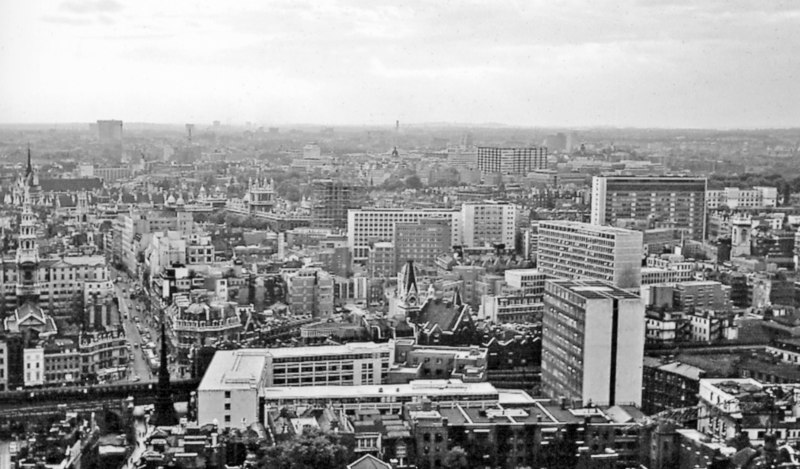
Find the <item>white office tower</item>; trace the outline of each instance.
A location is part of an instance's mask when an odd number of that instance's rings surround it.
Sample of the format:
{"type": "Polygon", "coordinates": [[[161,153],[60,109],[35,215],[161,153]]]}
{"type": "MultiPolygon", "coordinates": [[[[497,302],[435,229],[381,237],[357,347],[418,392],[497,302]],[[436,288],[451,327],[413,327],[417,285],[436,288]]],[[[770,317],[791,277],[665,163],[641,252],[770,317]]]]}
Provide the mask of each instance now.
{"type": "Polygon", "coordinates": [[[601,281],[547,280],[545,286],[542,343],[542,380],[544,393],[554,399],[564,399],[577,405],[641,405],[642,374],[645,333],[644,305],[640,297],[601,281]]]}

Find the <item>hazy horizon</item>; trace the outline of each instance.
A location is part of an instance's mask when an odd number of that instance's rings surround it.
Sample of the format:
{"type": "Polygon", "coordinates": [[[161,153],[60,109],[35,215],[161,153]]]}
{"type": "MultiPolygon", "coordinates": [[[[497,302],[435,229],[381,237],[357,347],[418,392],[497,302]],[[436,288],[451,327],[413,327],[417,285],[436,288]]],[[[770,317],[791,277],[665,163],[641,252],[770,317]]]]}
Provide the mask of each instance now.
{"type": "Polygon", "coordinates": [[[633,0],[614,2],[567,1],[406,3],[345,1],[324,3],[292,0],[225,3],[217,1],[123,2],[116,0],[50,0],[0,4],[0,69],[5,70],[0,96],[0,121],[6,125],[74,125],[112,118],[131,123],[159,125],[208,124],[215,120],[238,127],[249,121],[258,126],[304,126],[391,127],[397,119],[405,126],[495,126],[529,128],[609,128],[713,130],[785,129],[798,127],[800,62],[795,58],[800,41],[800,2],[633,0]]]}

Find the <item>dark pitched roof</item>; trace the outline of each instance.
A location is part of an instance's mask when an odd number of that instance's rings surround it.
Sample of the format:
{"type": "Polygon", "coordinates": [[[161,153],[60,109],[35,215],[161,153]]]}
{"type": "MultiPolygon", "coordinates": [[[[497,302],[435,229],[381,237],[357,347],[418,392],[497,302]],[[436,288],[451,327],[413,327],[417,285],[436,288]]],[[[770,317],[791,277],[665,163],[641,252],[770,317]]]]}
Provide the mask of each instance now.
{"type": "Polygon", "coordinates": [[[455,330],[463,318],[465,314],[468,314],[468,306],[463,304],[455,305],[451,302],[438,299],[436,300],[428,300],[421,308],[417,322],[420,324],[426,324],[425,330],[429,331],[437,327],[443,332],[451,332],[455,330]]]}

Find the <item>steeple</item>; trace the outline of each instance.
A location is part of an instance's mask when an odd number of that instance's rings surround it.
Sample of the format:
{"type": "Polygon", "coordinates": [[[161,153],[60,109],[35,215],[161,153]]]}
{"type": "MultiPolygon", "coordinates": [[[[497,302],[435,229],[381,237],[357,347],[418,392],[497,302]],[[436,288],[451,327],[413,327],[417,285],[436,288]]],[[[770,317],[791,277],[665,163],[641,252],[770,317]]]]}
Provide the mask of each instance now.
{"type": "Polygon", "coordinates": [[[37,227],[38,221],[31,207],[30,187],[27,183],[22,186],[22,211],[20,221],[18,245],[16,254],[17,268],[17,279],[16,292],[17,302],[21,305],[28,301],[37,303],[40,295],[39,274],[39,253],[37,227]]]}
{"type": "Polygon", "coordinates": [[[453,304],[455,307],[459,307],[463,305],[463,302],[460,291],[460,288],[456,288],[453,299],[453,304]]]}
{"type": "Polygon", "coordinates": [[[28,178],[32,175],[33,171],[31,157],[31,150],[30,145],[28,142],[27,151],[27,164],[25,176],[27,182],[28,178]]]}
{"type": "Polygon", "coordinates": [[[414,319],[420,307],[420,299],[413,260],[408,260],[401,270],[398,277],[397,298],[397,313],[409,318],[414,319]]]}
{"type": "Polygon", "coordinates": [[[163,315],[162,314],[161,329],[161,344],[160,363],[158,380],[157,395],[155,406],[154,423],[157,426],[172,426],[178,423],[174,408],[174,404],[172,398],[170,380],[170,375],[168,367],[168,344],[166,338],[166,332],[163,315]]]}
{"type": "Polygon", "coordinates": [[[413,260],[408,260],[406,264],[405,268],[402,273],[402,281],[403,289],[406,295],[412,292],[418,295],[418,290],[415,273],[415,269],[413,264],[413,260]]]}

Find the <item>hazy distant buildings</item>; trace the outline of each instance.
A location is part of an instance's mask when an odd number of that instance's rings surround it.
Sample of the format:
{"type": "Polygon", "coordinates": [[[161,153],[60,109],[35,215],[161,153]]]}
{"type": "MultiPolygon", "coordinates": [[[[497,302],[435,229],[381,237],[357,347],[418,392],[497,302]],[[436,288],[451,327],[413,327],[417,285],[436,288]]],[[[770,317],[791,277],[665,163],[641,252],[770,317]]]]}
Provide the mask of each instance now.
{"type": "Polygon", "coordinates": [[[606,226],[600,226],[570,221],[539,221],[538,268],[545,274],[556,277],[574,279],[594,279],[606,281],[620,288],[638,288],[641,283],[641,268],[643,249],[642,232],[606,226]]]}
{"type": "Polygon", "coordinates": [[[544,307],[542,338],[542,380],[544,393],[553,398],[579,402],[583,405],[641,405],[642,374],[645,330],[644,308],[641,298],[603,282],[595,281],[548,280],[545,284],[544,307]]]}
{"type": "Polygon", "coordinates": [[[591,222],[597,225],[624,226],[643,230],[650,229],[670,228],[682,230],[692,239],[700,241],[705,237],[706,178],[664,177],[637,177],[599,176],[593,178],[592,191],[591,222]]]}
{"type": "Polygon", "coordinates": [[[447,160],[449,166],[459,169],[476,169],[478,165],[478,151],[475,147],[469,148],[449,148],[447,151],[447,160]]]}
{"type": "Polygon", "coordinates": [[[121,143],[123,138],[123,122],[120,120],[98,120],[97,123],[98,136],[101,143],[108,144],[121,143]]]}
{"type": "Polygon", "coordinates": [[[543,147],[517,148],[483,147],[478,147],[477,160],[477,165],[479,170],[484,173],[519,174],[524,175],[534,170],[547,168],[547,148],[543,147]]]}

